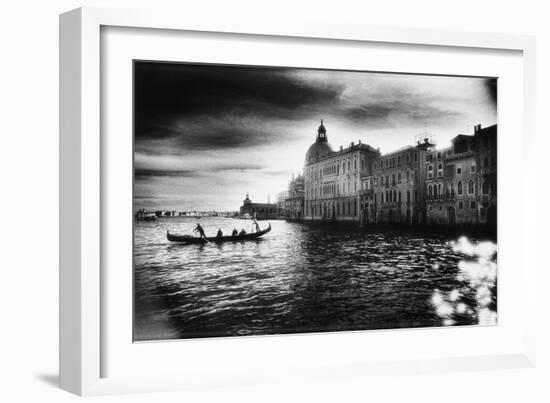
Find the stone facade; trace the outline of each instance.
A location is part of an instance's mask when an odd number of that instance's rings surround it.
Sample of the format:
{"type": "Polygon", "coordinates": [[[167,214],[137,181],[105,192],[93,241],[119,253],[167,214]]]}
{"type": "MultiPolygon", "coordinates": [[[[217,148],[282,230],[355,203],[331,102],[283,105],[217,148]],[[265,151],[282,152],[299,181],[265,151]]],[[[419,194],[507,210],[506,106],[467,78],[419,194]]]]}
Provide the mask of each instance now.
{"type": "Polygon", "coordinates": [[[394,152],[382,155],[373,164],[373,175],[370,180],[373,191],[373,195],[368,206],[369,213],[365,222],[380,223],[393,223],[422,224],[425,219],[425,196],[424,192],[425,174],[423,168],[423,162],[432,144],[426,141],[416,146],[409,146],[394,152]]]}
{"type": "Polygon", "coordinates": [[[359,206],[360,202],[359,192],[361,188],[361,178],[372,174],[372,163],[379,155],[379,151],[366,144],[352,144],[347,148],[341,147],[339,151],[333,151],[331,146],[327,143],[326,131],[322,123],[318,130],[316,142],[311,146],[306,155],[306,159],[304,169],[305,189],[304,200],[304,220],[329,220],[358,221],[360,216],[359,206]]]}
{"type": "Polygon", "coordinates": [[[285,218],[290,221],[301,221],[304,217],[304,200],[305,196],[304,183],[304,178],[302,175],[298,175],[295,179],[294,176],[289,183],[288,190],[288,196],[285,200],[285,218]]]}
{"type": "Polygon", "coordinates": [[[448,149],[433,151],[426,160],[426,170],[427,174],[426,187],[427,224],[435,225],[469,225],[486,224],[496,226],[496,125],[484,128],[477,124],[474,129],[474,135],[458,135],[451,141],[452,145],[448,149]]]}

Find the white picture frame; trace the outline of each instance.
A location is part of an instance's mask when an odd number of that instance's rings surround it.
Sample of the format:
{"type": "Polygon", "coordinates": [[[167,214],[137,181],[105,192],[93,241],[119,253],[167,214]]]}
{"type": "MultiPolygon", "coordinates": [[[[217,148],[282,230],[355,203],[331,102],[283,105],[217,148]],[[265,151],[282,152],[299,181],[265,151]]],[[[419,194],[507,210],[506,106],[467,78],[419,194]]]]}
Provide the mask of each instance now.
{"type": "MultiPolygon", "coordinates": [[[[104,200],[105,156],[102,142],[101,77],[101,31],[106,27],[132,28],[244,35],[254,36],[258,40],[273,38],[304,38],[344,42],[389,44],[472,49],[482,53],[490,50],[513,51],[521,54],[523,96],[519,101],[522,105],[522,157],[528,159],[534,152],[535,41],[530,36],[374,27],[341,24],[322,21],[297,24],[283,21],[232,19],[215,20],[148,10],[121,10],[97,8],[81,8],[61,15],[60,20],[60,384],[63,389],[81,395],[88,395],[153,391],[222,385],[242,385],[298,379],[332,379],[381,373],[393,375],[427,372],[534,366],[534,318],[528,318],[514,329],[524,335],[524,341],[498,353],[463,356],[439,355],[414,359],[396,356],[384,361],[366,361],[360,357],[346,362],[315,360],[305,354],[287,365],[267,359],[261,373],[244,364],[233,374],[229,365],[218,370],[190,371],[195,364],[192,360],[177,364],[181,369],[157,376],[128,374],[106,375],[105,359],[110,353],[105,332],[109,310],[102,284],[105,245],[102,236],[102,211],[104,200]]],[[[536,211],[522,204],[520,211],[521,222],[514,228],[521,232],[522,244],[515,258],[521,260],[521,276],[536,277],[535,244],[529,234],[535,234],[536,211]]],[[[320,336],[297,335],[272,338],[270,342],[305,349],[309,338],[320,336]]],[[[248,337],[230,345],[237,353],[247,345],[257,354],[267,348],[261,339],[248,337]]],[[[523,288],[523,307],[529,312],[535,312],[535,284],[523,288]]],[[[227,346],[227,340],[192,341],[193,348],[227,346]]],[[[521,179],[524,189],[535,189],[535,175],[521,179]]],[[[359,343],[364,334],[356,332],[342,337],[353,343],[359,343]]],[[[325,343],[342,343],[336,336],[325,335],[325,343]]],[[[165,350],[181,348],[182,343],[167,343],[165,350]]],[[[430,334],[432,338],[444,337],[441,332],[430,334]]],[[[468,328],[460,330],[462,336],[467,336],[468,328]]]]}

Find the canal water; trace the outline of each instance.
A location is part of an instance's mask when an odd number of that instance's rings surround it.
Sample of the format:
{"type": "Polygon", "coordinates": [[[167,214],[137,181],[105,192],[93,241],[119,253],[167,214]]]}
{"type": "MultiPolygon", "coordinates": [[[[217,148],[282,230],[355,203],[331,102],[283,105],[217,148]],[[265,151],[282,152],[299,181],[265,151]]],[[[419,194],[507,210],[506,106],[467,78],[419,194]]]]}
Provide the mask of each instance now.
{"type": "MultiPolygon", "coordinates": [[[[430,301],[434,291],[448,292],[461,286],[457,279],[458,263],[463,257],[453,250],[449,242],[458,238],[447,234],[400,228],[364,228],[351,224],[290,223],[278,220],[271,221],[272,231],[261,240],[220,244],[184,245],[171,243],[166,240],[166,231],[189,235],[199,220],[190,217],[175,217],[135,223],[134,272],[134,341],[206,337],[355,330],[443,326],[430,301]]],[[[252,221],[228,218],[204,217],[200,221],[208,236],[214,236],[219,228],[227,235],[235,228],[252,231],[252,221]]],[[[269,224],[265,221],[259,221],[262,229],[269,224]]]]}

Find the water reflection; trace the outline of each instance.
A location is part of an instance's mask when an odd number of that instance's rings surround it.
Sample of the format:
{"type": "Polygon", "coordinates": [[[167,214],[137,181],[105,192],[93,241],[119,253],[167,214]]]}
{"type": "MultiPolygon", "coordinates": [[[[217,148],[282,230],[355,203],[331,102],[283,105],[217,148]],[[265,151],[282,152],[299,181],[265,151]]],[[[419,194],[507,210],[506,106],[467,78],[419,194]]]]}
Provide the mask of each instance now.
{"type": "MultiPolygon", "coordinates": [[[[272,222],[272,231],[264,238],[256,241],[184,246],[170,243],[165,239],[166,230],[176,233],[190,233],[196,221],[187,217],[136,223],[135,242],[135,322],[134,335],[136,340],[148,340],[236,335],[438,326],[446,324],[432,298],[436,288],[444,300],[453,290],[464,288],[464,279],[460,277],[459,262],[464,259],[464,253],[451,243],[449,235],[438,233],[428,234],[400,228],[368,230],[351,225],[330,225],[272,222]]],[[[200,221],[209,235],[221,228],[225,234],[251,223],[243,221],[223,218],[204,218],[200,221]]],[[[477,318],[465,311],[464,318],[451,324],[476,323],[477,318]]]]}
{"type": "Polygon", "coordinates": [[[473,323],[483,325],[497,325],[497,244],[489,241],[481,242],[473,242],[462,236],[457,242],[450,242],[453,251],[463,255],[464,259],[459,261],[457,278],[461,283],[460,287],[444,294],[438,288],[434,291],[431,300],[437,314],[442,320],[445,325],[450,325],[466,323],[473,323]]]}

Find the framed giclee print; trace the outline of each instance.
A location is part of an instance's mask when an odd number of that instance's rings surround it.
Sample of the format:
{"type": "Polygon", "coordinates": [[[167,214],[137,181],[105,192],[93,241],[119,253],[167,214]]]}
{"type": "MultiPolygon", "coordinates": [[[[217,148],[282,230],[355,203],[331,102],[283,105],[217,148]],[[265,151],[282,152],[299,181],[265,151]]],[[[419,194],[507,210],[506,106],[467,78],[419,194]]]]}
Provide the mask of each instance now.
{"type": "Polygon", "coordinates": [[[533,358],[532,328],[534,260],[533,243],[528,242],[535,213],[516,192],[518,182],[528,187],[533,179],[522,176],[513,163],[531,152],[534,39],[520,36],[371,28],[312,22],[300,25],[215,22],[161,14],[81,8],[61,16],[61,214],[60,377],[62,387],[79,395],[265,382],[296,377],[319,379],[364,374],[528,366],[533,358]]]}

